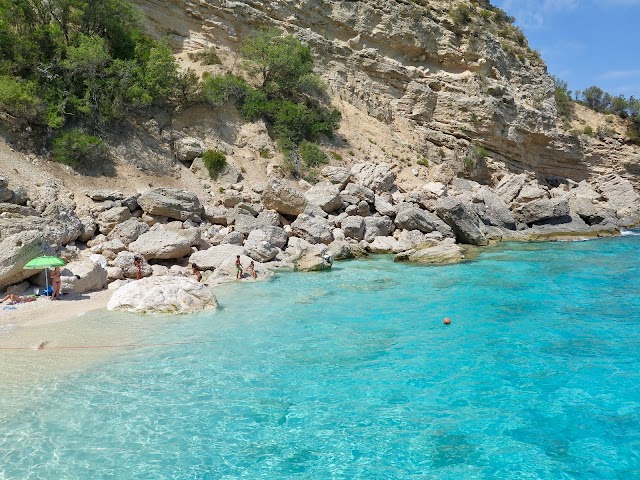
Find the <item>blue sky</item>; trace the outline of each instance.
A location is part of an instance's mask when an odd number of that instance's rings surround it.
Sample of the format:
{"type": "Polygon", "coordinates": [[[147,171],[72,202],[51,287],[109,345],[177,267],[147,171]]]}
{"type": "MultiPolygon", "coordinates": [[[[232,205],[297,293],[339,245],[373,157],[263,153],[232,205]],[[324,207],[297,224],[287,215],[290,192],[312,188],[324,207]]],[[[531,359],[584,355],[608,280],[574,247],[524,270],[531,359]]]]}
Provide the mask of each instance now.
{"type": "Polygon", "coordinates": [[[551,73],[568,82],[570,90],[582,90],[594,84],[613,94],[640,97],[640,0],[492,0],[492,4],[501,8],[516,18],[516,23],[525,33],[532,48],[539,50],[551,73]]]}

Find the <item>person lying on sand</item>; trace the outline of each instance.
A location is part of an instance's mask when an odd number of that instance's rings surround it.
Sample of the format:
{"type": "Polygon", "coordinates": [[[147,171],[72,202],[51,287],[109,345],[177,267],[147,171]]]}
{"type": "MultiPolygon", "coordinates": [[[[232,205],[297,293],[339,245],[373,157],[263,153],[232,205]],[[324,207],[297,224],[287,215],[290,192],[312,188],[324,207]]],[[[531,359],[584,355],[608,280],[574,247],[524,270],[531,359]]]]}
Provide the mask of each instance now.
{"type": "Polygon", "coordinates": [[[21,303],[25,303],[32,302],[36,300],[36,296],[26,295],[18,295],[10,293],[0,300],[0,303],[3,303],[9,300],[9,304],[12,305],[21,303]]]}

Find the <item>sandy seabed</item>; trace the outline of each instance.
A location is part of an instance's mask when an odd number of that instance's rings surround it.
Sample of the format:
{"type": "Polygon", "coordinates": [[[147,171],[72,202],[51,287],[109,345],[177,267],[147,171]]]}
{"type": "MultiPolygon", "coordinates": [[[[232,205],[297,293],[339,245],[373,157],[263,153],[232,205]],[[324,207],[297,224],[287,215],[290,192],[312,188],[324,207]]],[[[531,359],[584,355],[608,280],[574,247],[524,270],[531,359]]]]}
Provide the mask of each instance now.
{"type": "Polygon", "coordinates": [[[5,385],[36,384],[45,377],[83,370],[93,363],[101,361],[123,349],[119,346],[134,344],[155,322],[124,312],[108,312],[106,306],[114,291],[105,290],[83,294],[64,294],[59,301],[52,301],[48,298],[40,297],[35,302],[13,305],[0,305],[0,383],[5,385]]]}

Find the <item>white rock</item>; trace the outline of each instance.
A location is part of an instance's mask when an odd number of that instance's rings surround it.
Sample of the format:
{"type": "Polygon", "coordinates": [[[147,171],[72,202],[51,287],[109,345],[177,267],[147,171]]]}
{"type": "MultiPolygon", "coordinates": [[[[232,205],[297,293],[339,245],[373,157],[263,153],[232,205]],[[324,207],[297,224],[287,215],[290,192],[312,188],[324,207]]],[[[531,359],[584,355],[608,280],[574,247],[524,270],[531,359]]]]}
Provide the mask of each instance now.
{"type": "Polygon", "coordinates": [[[123,285],[115,291],[107,306],[108,310],[124,310],[135,313],[153,313],[184,314],[193,313],[207,309],[216,309],[218,305],[213,289],[206,285],[202,284],[191,278],[168,276],[146,278],[123,285]]]}

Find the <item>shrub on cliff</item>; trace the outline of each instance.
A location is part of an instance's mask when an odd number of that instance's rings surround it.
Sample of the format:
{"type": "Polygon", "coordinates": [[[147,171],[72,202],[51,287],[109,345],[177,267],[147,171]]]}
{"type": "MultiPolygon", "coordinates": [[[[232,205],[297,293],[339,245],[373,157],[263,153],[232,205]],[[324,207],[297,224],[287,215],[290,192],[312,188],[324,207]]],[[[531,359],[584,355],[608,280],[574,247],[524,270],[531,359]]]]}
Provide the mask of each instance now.
{"type": "Polygon", "coordinates": [[[310,167],[316,167],[329,162],[326,155],[320,148],[317,144],[310,142],[305,140],[299,144],[299,151],[300,157],[305,164],[310,167]]]}
{"type": "Polygon", "coordinates": [[[208,171],[211,178],[213,179],[217,179],[219,175],[227,164],[226,157],[223,152],[216,150],[206,150],[202,156],[204,164],[208,171]]]}
{"type": "Polygon", "coordinates": [[[61,133],[54,139],[52,149],[52,154],[55,160],[59,162],[75,168],[88,165],[90,163],[98,162],[104,159],[107,152],[104,143],[100,138],[87,134],[83,130],[75,128],[61,133]]]}
{"type": "Polygon", "coordinates": [[[563,118],[569,119],[572,115],[574,110],[574,105],[571,99],[571,92],[568,88],[567,82],[562,80],[559,78],[554,76],[553,78],[555,87],[554,93],[558,115],[563,118]]]}

